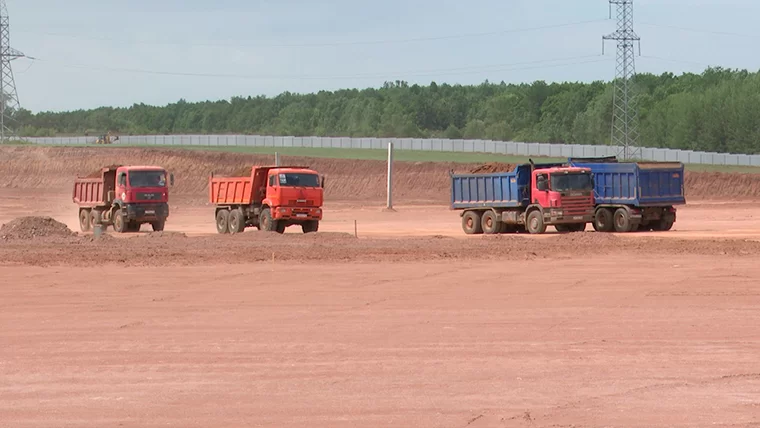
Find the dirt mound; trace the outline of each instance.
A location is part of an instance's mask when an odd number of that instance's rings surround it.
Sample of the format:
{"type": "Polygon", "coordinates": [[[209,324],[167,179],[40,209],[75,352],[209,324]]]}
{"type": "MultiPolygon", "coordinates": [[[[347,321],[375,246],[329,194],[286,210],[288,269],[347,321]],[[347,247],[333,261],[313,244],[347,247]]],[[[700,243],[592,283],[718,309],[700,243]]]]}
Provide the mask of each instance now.
{"type": "MultiPolygon", "coordinates": [[[[70,193],[73,180],[85,171],[99,171],[105,165],[151,164],[163,166],[175,174],[176,184],[172,189],[172,194],[201,203],[207,201],[208,181],[210,174],[230,176],[249,176],[251,165],[272,165],[274,160],[274,155],[252,154],[178,149],[114,147],[68,147],[0,146],[0,187],[51,190],[62,193],[70,193]]],[[[325,176],[325,196],[327,200],[350,201],[379,201],[385,199],[387,167],[385,161],[315,158],[284,156],[283,163],[310,166],[325,176]]],[[[515,164],[492,162],[486,164],[442,162],[397,162],[394,169],[394,199],[399,203],[448,203],[450,195],[450,171],[461,173],[487,173],[511,171],[515,164]]],[[[687,199],[752,199],[760,197],[760,174],[741,174],[686,172],[685,183],[687,199]]]]}
{"type": "Polygon", "coordinates": [[[55,220],[49,217],[40,217],[30,216],[15,219],[0,228],[0,239],[10,240],[12,239],[21,240],[42,237],[71,237],[76,235],[66,225],[55,220]]]}
{"type": "Polygon", "coordinates": [[[156,232],[155,231],[147,234],[143,235],[144,238],[160,239],[162,238],[166,239],[166,238],[170,239],[175,238],[187,238],[187,234],[180,232],[160,231],[156,232]]]}
{"type": "Polygon", "coordinates": [[[102,174],[102,168],[116,169],[124,165],[122,165],[112,164],[114,165],[109,165],[99,168],[96,170],[85,176],[85,178],[100,178],[102,174]]]}
{"type": "Polygon", "coordinates": [[[703,199],[735,199],[750,198],[752,199],[760,197],[760,174],[738,173],[706,172],[686,172],[684,180],[685,191],[687,202],[690,198],[703,199]]]}
{"type": "Polygon", "coordinates": [[[557,235],[551,238],[553,242],[560,244],[583,245],[616,245],[620,242],[620,238],[611,233],[599,233],[591,231],[585,231],[587,232],[571,233],[565,233],[557,235]]]}
{"type": "Polygon", "coordinates": [[[513,171],[516,165],[515,164],[501,163],[487,163],[475,167],[469,170],[470,173],[475,174],[494,173],[509,172],[513,171]]]}

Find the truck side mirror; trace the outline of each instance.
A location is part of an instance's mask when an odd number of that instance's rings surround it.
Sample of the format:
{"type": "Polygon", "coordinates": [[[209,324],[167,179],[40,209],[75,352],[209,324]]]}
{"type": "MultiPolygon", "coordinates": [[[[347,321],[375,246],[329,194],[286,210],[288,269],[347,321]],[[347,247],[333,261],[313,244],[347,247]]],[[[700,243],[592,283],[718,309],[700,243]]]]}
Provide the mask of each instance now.
{"type": "Polygon", "coordinates": [[[325,178],[323,175],[321,178],[321,187],[324,188],[325,186],[325,178]]]}
{"type": "Polygon", "coordinates": [[[171,173],[170,176],[170,186],[174,186],[175,181],[175,177],[173,173],[171,173]]]}

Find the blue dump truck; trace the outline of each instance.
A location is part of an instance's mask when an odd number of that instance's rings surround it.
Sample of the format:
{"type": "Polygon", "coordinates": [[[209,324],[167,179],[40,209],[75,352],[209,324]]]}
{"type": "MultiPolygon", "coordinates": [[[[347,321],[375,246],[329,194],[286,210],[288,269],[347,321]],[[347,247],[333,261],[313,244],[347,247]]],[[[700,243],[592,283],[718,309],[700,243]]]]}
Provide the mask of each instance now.
{"type": "Polygon", "coordinates": [[[462,228],[466,234],[488,234],[513,233],[527,230],[530,234],[543,234],[549,224],[560,232],[579,232],[585,230],[586,224],[592,222],[594,218],[593,181],[590,169],[586,167],[574,167],[562,164],[545,164],[537,165],[532,162],[528,164],[519,165],[511,172],[479,174],[451,174],[451,209],[461,210],[462,228]]]}
{"type": "Polygon", "coordinates": [[[676,205],[686,204],[684,193],[684,165],[679,162],[620,162],[613,156],[603,158],[569,158],[568,165],[580,168],[588,168],[594,175],[594,199],[596,205],[593,226],[596,231],[625,233],[639,230],[666,231],[671,229],[676,220],[676,205]]]}

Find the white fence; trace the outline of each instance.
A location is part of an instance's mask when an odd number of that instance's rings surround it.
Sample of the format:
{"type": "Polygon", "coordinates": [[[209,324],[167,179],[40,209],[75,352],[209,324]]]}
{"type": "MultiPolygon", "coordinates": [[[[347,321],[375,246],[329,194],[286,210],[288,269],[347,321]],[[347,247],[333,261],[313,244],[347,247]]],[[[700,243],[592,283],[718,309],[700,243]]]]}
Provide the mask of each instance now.
{"type": "MultiPolygon", "coordinates": [[[[392,142],[397,150],[409,150],[449,152],[486,153],[521,156],[547,156],[556,158],[618,156],[622,155],[622,148],[613,146],[574,145],[494,141],[484,140],[416,139],[376,138],[261,136],[253,135],[149,135],[147,136],[123,136],[114,144],[131,145],[187,146],[234,146],[288,148],[304,148],[386,149],[388,142],[392,142]]],[[[691,164],[700,164],[746,166],[760,166],[760,155],[749,155],[652,148],[640,148],[637,157],[642,160],[653,161],[676,161],[691,164]]],[[[23,139],[29,142],[50,145],[77,145],[92,144],[97,137],[42,137],[23,139]]]]}

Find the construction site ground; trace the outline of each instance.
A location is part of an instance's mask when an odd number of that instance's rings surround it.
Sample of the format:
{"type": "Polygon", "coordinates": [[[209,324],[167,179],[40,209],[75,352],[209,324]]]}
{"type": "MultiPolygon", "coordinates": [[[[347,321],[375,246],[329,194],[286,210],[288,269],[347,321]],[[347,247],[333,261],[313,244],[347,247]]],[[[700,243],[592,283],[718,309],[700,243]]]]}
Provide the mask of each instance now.
{"type": "Polygon", "coordinates": [[[107,149],[0,148],[0,220],[7,225],[25,216],[49,216],[78,232],[77,211],[70,197],[72,177],[115,162],[168,165],[178,179],[165,232],[118,235],[67,234],[51,222],[33,237],[0,237],[0,426],[41,427],[269,426],[274,427],[760,427],[760,203],[755,202],[760,180],[751,174],[736,174],[731,186],[708,186],[718,173],[689,176],[692,196],[671,232],[619,234],[588,233],[509,236],[464,236],[457,213],[446,208],[448,165],[411,164],[398,166],[396,212],[383,211],[383,167],[344,160],[313,160],[328,177],[328,201],[319,234],[302,235],[296,227],[281,235],[250,230],[237,236],[218,236],[202,182],[211,168],[234,170],[251,159],[216,154],[107,149]]]}

